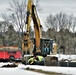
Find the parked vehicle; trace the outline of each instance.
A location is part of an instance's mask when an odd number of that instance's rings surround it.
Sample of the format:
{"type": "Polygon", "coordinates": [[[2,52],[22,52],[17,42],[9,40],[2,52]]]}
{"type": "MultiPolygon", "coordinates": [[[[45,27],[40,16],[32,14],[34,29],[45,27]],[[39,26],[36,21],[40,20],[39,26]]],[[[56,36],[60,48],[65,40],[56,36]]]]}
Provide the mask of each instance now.
{"type": "Polygon", "coordinates": [[[0,61],[5,60],[11,61],[12,60],[21,60],[22,56],[22,53],[20,49],[16,46],[0,46],[0,61]]]}

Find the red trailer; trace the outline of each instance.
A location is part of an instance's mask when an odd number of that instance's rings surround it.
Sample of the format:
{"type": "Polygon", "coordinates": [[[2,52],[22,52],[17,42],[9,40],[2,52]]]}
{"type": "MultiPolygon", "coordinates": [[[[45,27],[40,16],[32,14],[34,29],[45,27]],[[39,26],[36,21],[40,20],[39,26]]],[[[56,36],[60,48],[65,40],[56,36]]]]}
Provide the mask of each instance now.
{"type": "Polygon", "coordinates": [[[21,60],[22,56],[22,52],[21,51],[18,47],[14,46],[7,46],[9,47],[5,46],[0,46],[0,60],[21,60]]]}

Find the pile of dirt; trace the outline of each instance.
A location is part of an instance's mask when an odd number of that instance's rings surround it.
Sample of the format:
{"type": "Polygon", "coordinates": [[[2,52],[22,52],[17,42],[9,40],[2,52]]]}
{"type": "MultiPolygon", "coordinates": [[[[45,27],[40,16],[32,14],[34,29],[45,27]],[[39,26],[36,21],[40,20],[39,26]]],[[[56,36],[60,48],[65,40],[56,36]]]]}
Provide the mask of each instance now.
{"type": "Polygon", "coordinates": [[[14,64],[8,64],[6,65],[1,66],[3,67],[18,67],[18,65],[14,64]]]}

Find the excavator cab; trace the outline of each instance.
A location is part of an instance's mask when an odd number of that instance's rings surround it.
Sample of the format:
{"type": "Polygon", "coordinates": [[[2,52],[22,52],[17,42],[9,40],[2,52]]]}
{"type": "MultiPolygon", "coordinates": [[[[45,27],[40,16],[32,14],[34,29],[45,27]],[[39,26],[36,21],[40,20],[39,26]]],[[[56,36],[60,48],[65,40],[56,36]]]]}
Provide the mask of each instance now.
{"type": "Polygon", "coordinates": [[[50,55],[50,51],[51,53],[53,49],[53,40],[49,39],[41,39],[41,43],[40,46],[42,55],[50,55]]]}
{"type": "Polygon", "coordinates": [[[35,43],[36,41],[34,37],[33,41],[34,45],[33,54],[36,55],[41,55],[45,57],[48,55],[51,55],[49,54],[53,52],[53,40],[51,39],[45,39],[41,38],[40,41],[40,48],[41,52],[39,53],[40,52],[36,52],[36,47],[35,43]]]}

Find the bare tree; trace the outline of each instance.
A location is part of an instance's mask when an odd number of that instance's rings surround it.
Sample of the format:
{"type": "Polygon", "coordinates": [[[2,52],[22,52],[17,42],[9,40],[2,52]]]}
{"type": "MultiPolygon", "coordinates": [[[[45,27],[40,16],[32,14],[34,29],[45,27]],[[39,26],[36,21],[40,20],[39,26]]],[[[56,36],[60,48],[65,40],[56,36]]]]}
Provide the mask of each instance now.
{"type": "Polygon", "coordinates": [[[39,0],[36,0],[35,3],[36,8],[39,12],[43,10],[42,9],[40,5],[39,0]]]}
{"type": "Polygon", "coordinates": [[[10,7],[11,8],[7,9],[13,13],[9,16],[10,18],[10,22],[11,20],[13,24],[15,29],[19,31],[19,32],[23,32],[23,28],[25,24],[26,14],[26,1],[25,3],[26,0],[21,2],[21,3],[15,0],[13,0],[13,4],[10,3],[10,7]]]}
{"type": "Polygon", "coordinates": [[[5,20],[1,22],[2,28],[1,26],[2,32],[5,32],[10,25],[9,20],[9,16],[3,13],[2,14],[2,18],[5,20]]]}
{"type": "MultiPolygon", "coordinates": [[[[11,22],[15,30],[21,33],[20,35],[23,34],[24,30],[25,29],[26,30],[26,28],[25,28],[23,27],[25,26],[26,27],[26,18],[27,9],[26,0],[23,0],[19,2],[18,0],[13,0],[13,3],[10,3],[10,6],[7,10],[11,13],[7,15],[8,14],[2,13],[2,17],[8,26],[10,22],[11,22]]],[[[39,0],[36,0],[35,4],[36,6],[38,11],[40,11],[39,4],[39,0]]],[[[19,37],[22,38],[22,36],[19,37]]],[[[8,27],[7,26],[7,28],[8,28],[8,27]]]]}
{"type": "MultiPolygon", "coordinates": [[[[51,15],[49,17],[48,16],[46,21],[47,24],[46,24],[49,31],[49,28],[51,28],[52,31],[50,31],[48,33],[47,35],[50,37],[49,35],[49,33],[52,34],[52,32],[53,30],[52,29],[56,30],[55,31],[54,34],[55,36],[51,38],[54,39],[58,43],[59,46],[63,46],[66,47],[64,48],[65,49],[65,48],[69,50],[73,49],[74,46],[73,46],[75,42],[75,40],[73,41],[73,37],[72,36],[75,33],[75,28],[76,28],[75,24],[76,25],[76,20],[75,21],[73,15],[67,15],[68,14],[62,13],[61,11],[60,13],[53,16],[53,15],[51,15]],[[72,33],[72,32],[74,32],[72,33]],[[54,38],[56,38],[54,39],[54,38]],[[56,40],[55,39],[56,39],[56,40]],[[64,42],[65,41],[65,42],[64,42]]],[[[76,38],[74,37],[74,39],[76,38]]],[[[53,36],[53,35],[52,35],[53,36]]]]}
{"type": "MultiPolygon", "coordinates": [[[[26,0],[21,1],[23,2],[16,1],[18,0],[13,0],[13,3],[10,3],[10,8],[8,8],[8,11],[12,12],[11,13],[8,18],[6,16],[5,13],[1,15],[3,15],[3,18],[4,20],[6,20],[7,22],[10,21],[13,23],[15,30],[23,33],[23,29],[25,25],[26,19],[27,8],[25,7],[27,7],[26,2],[26,0]],[[5,19],[4,18],[7,18],[7,19],[5,19]]],[[[40,11],[41,10],[39,6],[39,0],[36,0],[35,3],[36,6],[38,11],[40,11]]],[[[26,29],[26,28],[25,27],[25,29],[26,29]]]]}
{"type": "Polygon", "coordinates": [[[72,27],[73,35],[74,33],[73,37],[73,41],[72,42],[75,53],[76,51],[76,39],[75,41],[76,37],[75,35],[76,31],[76,18],[75,16],[74,21],[72,27]]]}
{"type": "MultiPolygon", "coordinates": [[[[9,13],[11,14],[8,14],[2,13],[2,18],[3,18],[5,22],[3,23],[5,23],[3,28],[8,29],[8,27],[10,26],[10,22],[11,24],[14,28],[15,30],[21,33],[22,32],[23,34],[23,26],[25,25],[25,21],[26,17],[25,19],[26,15],[26,2],[25,1],[27,0],[25,0],[21,2],[14,0],[13,1],[13,3],[10,3],[10,8],[6,9],[11,12],[9,13]]],[[[21,38],[22,38],[22,36],[18,36],[21,38]]],[[[8,33],[9,35],[9,32],[8,33]]],[[[13,36],[13,38],[14,38],[14,37],[13,36]]],[[[17,39],[17,38],[16,37],[16,39],[17,39]]]]}

